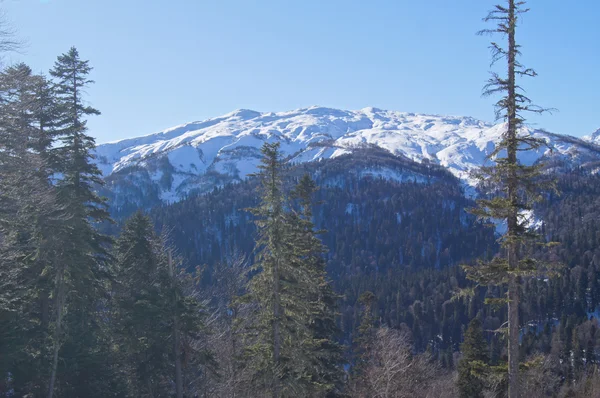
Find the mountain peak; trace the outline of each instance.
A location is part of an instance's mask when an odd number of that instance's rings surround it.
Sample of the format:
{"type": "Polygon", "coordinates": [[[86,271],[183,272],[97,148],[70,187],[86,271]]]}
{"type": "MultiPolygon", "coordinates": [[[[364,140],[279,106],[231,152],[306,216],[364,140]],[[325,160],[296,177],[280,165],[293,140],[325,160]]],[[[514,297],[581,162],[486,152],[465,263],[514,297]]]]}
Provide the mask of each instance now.
{"type": "Polygon", "coordinates": [[[228,118],[233,118],[235,117],[246,120],[255,118],[261,116],[261,113],[253,110],[247,109],[245,109],[241,108],[243,109],[238,109],[223,116],[223,117],[228,118]]]}
{"type": "Polygon", "coordinates": [[[590,142],[595,143],[600,145],[600,128],[596,130],[596,131],[589,135],[583,136],[582,139],[590,142]]]}
{"type": "MultiPolygon", "coordinates": [[[[430,115],[391,111],[368,107],[356,111],[314,106],[290,111],[263,113],[247,109],[239,109],[219,117],[181,125],[151,135],[100,145],[96,148],[97,164],[105,175],[142,172],[151,181],[155,181],[163,200],[177,200],[187,193],[200,187],[206,191],[226,180],[241,179],[256,170],[262,144],[267,141],[280,141],[283,154],[298,163],[336,157],[366,146],[376,146],[396,155],[418,162],[426,160],[447,168],[456,176],[469,182],[470,171],[486,162],[500,136],[506,127],[502,124],[494,125],[469,117],[430,115]]],[[[531,131],[536,137],[546,139],[557,155],[588,159],[595,150],[581,140],[538,131],[531,131]]],[[[520,161],[531,164],[551,151],[544,148],[524,153],[520,161]]],[[[592,135],[600,138],[600,131],[592,135]]]]}

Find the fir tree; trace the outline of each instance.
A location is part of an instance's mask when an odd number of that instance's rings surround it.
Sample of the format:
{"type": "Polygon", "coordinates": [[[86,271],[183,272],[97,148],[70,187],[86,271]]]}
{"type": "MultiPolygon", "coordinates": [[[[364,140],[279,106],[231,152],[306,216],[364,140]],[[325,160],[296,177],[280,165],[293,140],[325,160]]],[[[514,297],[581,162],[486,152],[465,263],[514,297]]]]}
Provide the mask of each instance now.
{"type": "Polygon", "coordinates": [[[168,396],[173,393],[172,383],[174,382],[176,396],[184,396],[184,369],[182,356],[186,357],[188,364],[199,367],[210,361],[210,355],[203,349],[196,349],[195,343],[204,332],[204,313],[200,304],[194,296],[189,294],[188,288],[197,282],[179,274],[170,249],[163,238],[156,235],[150,218],[138,211],[127,222],[115,245],[114,284],[112,298],[112,333],[117,346],[121,370],[126,377],[126,384],[129,396],[168,396]]]}
{"type": "Polygon", "coordinates": [[[49,332],[49,298],[50,283],[46,272],[62,247],[56,237],[62,226],[60,207],[56,203],[55,191],[49,181],[50,169],[45,159],[52,141],[46,140],[36,117],[38,109],[44,105],[36,90],[40,77],[33,74],[30,68],[22,63],[8,68],[0,76],[0,237],[0,317],[4,326],[0,336],[0,350],[3,354],[0,373],[11,372],[14,392],[23,395],[31,394],[40,395],[45,383],[48,355],[46,340],[49,332]]]}
{"type": "Polygon", "coordinates": [[[373,311],[373,306],[376,301],[376,296],[370,291],[366,291],[361,294],[358,300],[358,304],[361,306],[360,323],[357,332],[357,336],[354,341],[355,345],[354,349],[355,353],[355,373],[360,376],[360,372],[364,367],[364,363],[368,360],[365,356],[368,352],[373,341],[376,329],[375,324],[375,317],[373,311]]]}
{"type": "Polygon", "coordinates": [[[263,155],[257,176],[260,181],[261,204],[250,211],[256,216],[256,224],[258,231],[253,269],[256,273],[249,282],[247,295],[245,299],[256,306],[255,322],[247,336],[250,342],[247,352],[253,374],[253,385],[275,398],[282,396],[295,396],[306,394],[312,387],[310,372],[312,334],[309,328],[311,305],[306,300],[306,290],[311,273],[299,259],[298,247],[293,244],[294,230],[289,221],[289,215],[285,208],[285,198],[282,189],[282,174],[283,164],[278,143],[271,144],[265,143],[262,148],[263,155]]]}
{"type": "Polygon", "coordinates": [[[86,379],[94,376],[96,381],[102,380],[100,368],[108,370],[106,362],[106,340],[103,336],[98,311],[100,301],[105,294],[107,247],[110,239],[97,231],[94,226],[109,219],[105,201],[96,192],[96,188],[102,185],[101,173],[92,161],[92,151],[95,145],[93,138],[87,135],[86,116],[100,114],[97,110],[84,104],[83,96],[84,90],[92,81],[87,77],[91,70],[88,61],[81,60],[76,49],[72,47],[68,53],[59,56],[50,74],[54,79],[54,92],[57,118],[54,124],[54,134],[61,143],[52,150],[53,169],[60,175],[56,183],[59,204],[66,210],[68,219],[65,223],[65,234],[60,236],[62,243],[62,253],[51,272],[54,276],[54,290],[53,297],[55,305],[52,368],[48,391],[48,398],[53,396],[59,363],[65,363],[64,376],[72,378],[69,385],[77,395],[86,395],[90,388],[102,389],[100,385],[95,385],[86,379]],[[69,360],[59,361],[60,348],[69,360]],[[69,335],[64,334],[64,323],[68,323],[69,335]]]}
{"type": "Polygon", "coordinates": [[[309,342],[312,351],[311,370],[311,381],[315,387],[314,397],[319,393],[332,393],[339,390],[342,383],[343,374],[341,366],[343,360],[341,347],[336,341],[339,331],[335,321],[336,310],[338,297],[334,292],[328,279],[325,268],[326,264],[323,255],[328,251],[317,235],[325,231],[316,231],[312,219],[313,197],[318,188],[310,176],[306,173],[300,180],[292,192],[292,197],[298,200],[299,211],[291,214],[291,223],[294,227],[295,236],[293,242],[299,256],[300,266],[308,270],[310,286],[306,286],[304,300],[311,304],[309,327],[313,337],[309,342]]]}
{"type": "Polygon", "coordinates": [[[496,28],[482,31],[481,33],[498,33],[506,37],[508,43],[506,48],[494,42],[491,45],[493,56],[493,62],[503,59],[507,61],[507,74],[504,78],[494,72],[484,90],[485,95],[503,94],[502,98],[496,103],[497,118],[506,121],[506,130],[489,157],[496,162],[494,166],[482,167],[479,174],[480,179],[491,192],[491,197],[477,201],[479,206],[473,213],[483,218],[500,220],[506,223],[507,231],[502,238],[502,254],[491,261],[478,267],[466,267],[470,278],[483,285],[506,285],[508,290],[506,300],[500,299],[494,301],[508,303],[508,381],[510,398],[518,398],[519,348],[519,307],[520,301],[519,292],[522,276],[541,271],[542,267],[535,259],[525,256],[526,244],[536,237],[530,231],[525,213],[531,210],[534,203],[539,200],[542,187],[539,183],[540,165],[528,166],[521,163],[518,157],[519,152],[537,149],[546,142],[523,131],[524,113],[529,112],[541,113],[546,110],[531,104],[531,100],[525,95],[517,79],[524,76],[535,77],[536,72],[523,66],[519,61],[520,47],[515,40],[519,16],[529,10],[524,8],[525,1],[507,0],[507,5],[497,5],[484,20],[498,23],[496,28]]]}
{"type": "Polygon", "coordinates": [[[474,318],[470,323],[464,337],[464,341],[461,346],[462,358],[458,366],[458,386],[461,398],[479,398],[484,396],[485,382],[484,384],[482,371],[488,363],[488,345],[484,338],[481,322],[478,318],[474,318]]]}
{"type": "Polygon", "coordinates": [[[126,376],[129,396],[155,396],[168,395],[170,390],[168,375],[170,374],[169,357],[172,351],[169,343],[171,307],[167,295],[169,288],[169,275],[165,264],[161,264],[161,251],[151,221],[139,211],[128,220],[115,244],[115,285],[113,289],[113,331],[121,358],[122,368],[126,376]]]}
{"type": "Polygon", "coordinates": [[[87,135],[86,116],[99,115],[99,111],[84,103],[83,96],[85,88],[94,82],[88,78],[91,68],[88,61],[81,60],[78,51],[73,46],[67,54],[60,55],[50,73],[56,83],[54,88],[58,117],[55,134],[61,145],[55,149],[56,160],[60,164],[55,168],[64,175],[57,183],[61,193],[62,200],[74,209],[74,216],[86,216],[94,222],[100,222],[107,219],[106,200],[96,194],[95,189],[103,184],[100,171],[92,160],[93,156],[92,151],[95,147],[95,139],[87,135]]]}

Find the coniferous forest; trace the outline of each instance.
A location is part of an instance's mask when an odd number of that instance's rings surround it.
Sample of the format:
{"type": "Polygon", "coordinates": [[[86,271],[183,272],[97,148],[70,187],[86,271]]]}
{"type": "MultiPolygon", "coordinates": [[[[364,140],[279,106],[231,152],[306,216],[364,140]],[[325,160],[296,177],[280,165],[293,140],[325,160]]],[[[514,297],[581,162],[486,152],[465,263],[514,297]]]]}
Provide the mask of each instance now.
{"type": "MultiPolygon", "coordinates": [[[[528,11],[524,2],[508,0],[494,7],[487,19],[496,72],[483,90],[498,99],[495,113],[507,127],[486,165],[477,171],[477,195],[466,195],[463,183],[443,167],[398,156],[380,148],[364,146],[351,153],[318,162],[298,163],[288,160],[275,140],[262,145],[258,171],[241,182],[220,184],[208,193],[192,195],[176,203],[115,203],[110,178],[105,182],[95,160],[95,140],[88,131],[87,120],[102,116],[87,93],[93,66],[75,46],[59,56],[47,74],[38,74],[25,64],[5,65],[0,73],[0,397],[423,397],[600,397],[600,174],[568,163],[521,163],[520,153],[538,150],[546,142],[522,131],[528,114],[549,111],[534,105],[521,88],[536,72],[521,64],[518,34],[522,15],[528,11]],[[366,168],[416,174],[421,179],[395,180],[360,173],[366,168]],[[526,214],[533,212],[540,221],[533,226],[526,214]]],[[[7,35],[0,49],[8,51],[19,44],[7,35]]]]}

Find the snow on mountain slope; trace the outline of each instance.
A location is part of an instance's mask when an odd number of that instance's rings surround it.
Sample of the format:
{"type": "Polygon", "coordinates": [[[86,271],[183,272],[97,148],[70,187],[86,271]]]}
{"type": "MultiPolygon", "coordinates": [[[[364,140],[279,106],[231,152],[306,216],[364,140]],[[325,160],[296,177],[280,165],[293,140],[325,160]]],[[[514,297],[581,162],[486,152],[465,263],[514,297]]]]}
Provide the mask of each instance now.
{"type": "Polygon", "coordinates": [[[596,144],[600,144],[600,128],[593,133],[591,135],[582,137],[583,140],[589,141],[596,144]]]}
{"type": "MultiPolygon", "coordinates": [[[[155,184],[161,201],[176,201],[191,191],[205,191],[224,181],[243,178],[256,170],[263,142],[280,141],[283,153],[295,162],[304,162],[336,157],[362,147],[375,145],[397,155],[402,155],[419,162],[426,160],[448,168],[452,173],[469,183],[469,171],[485,163],[487,155],[491,153],[504,128],[502,124],[494,125],[467,117],[426,115],[367,108],[356,111],[348,111],[319,107],[310,107],[287,112],[261,113],[249,110],[238,110],[220,117],[182,125],[151,135],[99,145],[96,151],[98,164],[105,176],[120,176],[136,174],[148,184],[155,184]]],[[[545,155],[560,156],[580,163],[600,160],[600,147],[590,141],[534,130],[534,135],[544,138],[549,146],[525,155],[520,161],[530,164],[545,155]]]]}

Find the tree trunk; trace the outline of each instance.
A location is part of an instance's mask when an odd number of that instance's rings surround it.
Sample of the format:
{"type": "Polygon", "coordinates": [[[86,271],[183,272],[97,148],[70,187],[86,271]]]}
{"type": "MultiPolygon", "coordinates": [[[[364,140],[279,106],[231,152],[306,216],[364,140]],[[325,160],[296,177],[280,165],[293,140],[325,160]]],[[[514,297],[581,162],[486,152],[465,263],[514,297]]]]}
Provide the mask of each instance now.
{"type": "Polygon", "coordinates": [[[57,299],[56,297],[57,316],[54,334],[52,367],[50,381],[49,380],[48,398],[52,398],[54,394],[54,390],[58,363],[58,356],[60,347],[60,343],[64,300],[64,268],[61,267],[58,271],[56,278],[56,285],[57,299]]]}
{"type": "MultiPolygon", "coordinates": [[[[515,11],[515,0],[508,0],[509,4],[508,55],[508,101],[507,105],[508,119],[507,155],[509,168],[508,183],[508,198],[511,206],[507,223],[508,229],[507,233],[508,239],[508,267],[510,273],[518,268],[518,243],[517,239],[518,231],[518,177],[516,169],[518,144],[517,137],[516,90],[515,73],[517,50],[515,39],[516,18],[515,11]]],[[[518,312],[519,304],[518,277],[514,274],[510,274],[508,288],[508,326],[509,330],[508,343],[508,398],[519,398],[519,316],[518,312]]]]}
{"type": "Polygon", "coordinates": [[[40,294],[40,299],[41,321],[41,326],[43,331],[47,330],[49,322],[49,306],[50,302],[48,293],[46,290],[42,290],[40,294]]]}
{"type": "MultiPolygon", "coordinates": [[[[180,353],[180,345],[179,322],[177,307],[178,307],[178,296],[176,288],[174,290],[174,329],[173,331],[174,337],[175,371],[176,393],[177,398],[183,398],[183,390],[182,367],[180,353]]],[[[175,288],[175,276],[172,259],[171,250],[168,253],[168,263],[173,285],[175,288]]]]}
{"type": "Polygon", "coordinates": [[[274,351],[273,352],[274,369],[273,376],[273,398],[279,398],[279,380],[277,372],[280,361],[280,325],[279,280],[279,274],[278,259],[276,259],[274,263],[273,278],[274,276],[274,298],[273,313],[274,317],[273,326],[274,351]]]}
{"type": "MultiPolygon", "coordinates": [[[[237,341],[235,334],[234,328],[233,324],[237,318],[237,308],[234,308],[233,311],[231,322],[229,325],[230,336],[231,352],[231,359],[229,362],[230,374],[232,381],[231,398],[236,398],[237,393],[238,379],[237,370],[235,366],[234,358],[236,357],[237,341]]],[[[229,297],[233,297],[233,293],[230,293],[229,297]]]]}
{"type": "MultiPolygon", "coordinates": [[[[273,363],[272,385],[273,393],[273,398],[279,398],[280,390],[278,371],[280,360],[281,339],[280,334],[280,289],[279,262],[281,258],[281,236],[282,231],[278,228],[274,228],[271,232],[273,234],[274,246],[272,255],[274,256],[273,273],[273,297],[274,301],[273,306],[273,363]]],[[[277,186],[277,163],[274,159],[271,169],[271,197],[273,201],[273,221],[276,227],[281,221],[281,207],[279,202],[277,186]]]]}

